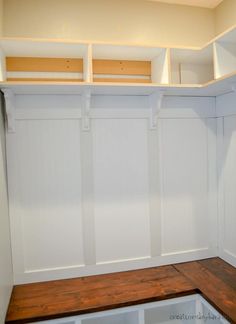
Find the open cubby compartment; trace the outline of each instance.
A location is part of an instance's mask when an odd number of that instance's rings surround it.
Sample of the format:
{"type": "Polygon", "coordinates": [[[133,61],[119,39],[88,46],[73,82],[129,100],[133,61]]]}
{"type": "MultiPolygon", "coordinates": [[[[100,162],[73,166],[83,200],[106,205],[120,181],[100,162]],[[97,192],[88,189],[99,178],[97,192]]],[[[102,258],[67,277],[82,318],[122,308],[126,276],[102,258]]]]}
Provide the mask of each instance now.
{"type": "Polygon", "coordinates": [[[171,49],[170,57],[171,59],[171,84],[203,84],[208,82],[214,79],[214,74],[213,51],[213,46],[211,45],[201,50],[187,49],[171,49]]]}
{"type": "Polygon", "coordinates": [[[236,29],[234,29],[231,31],[219,38],[217,40],[214,44],[214,50],[215,70],[215,78],[217,79],[226,76],[230,74],[236,73],[236,29]]]}
{"type": "Polygon", "coordinates": [[[137,311],[131,311],[129,312],[122,312],[120,313],[118,312],[114,314],[109,314],[103,315],[105,314],[99,316],[98,313],[97,313],[95,317],[88,318],[84,319],[81,320],[81,324],[139,324],[139,312],[137,311]]]}
{"type": "Polygon", "coordinates": [[[39,322],[39,324],[115,324],[189,324],[230,324],[227,320],[203,298],[197,294],[175,298],[127,307],[92,313],[70,317],[39,322]]]}
{"type": "Polygon", "coordinates": [[[58,41],[47,41],[7,39],[0,39],[1,71],[1,81],[53,81],[57,82],[62,81],[73,82],[90,81],[89,70],[89,53],[90,45],[86,44],[72,43],[69,42],[65,43],[58,41]]]}
{"type": "Polygon", "coordinates": [[[140,83],[148,83],[169,84],[169,50],[164,48],[150,47],[133,46],[107,45],[95,44],[92,49],[93,63],[93,82],[109,82],[140,83]]]}
{"type": "Polygon", "coordinates": [[[145,310],[145,324],[158,324],[162,323],[169,324],[178,324],[182,323],[191,324],[195,323],[195,320],[194,323],[191,319],[187,319],[191,317],[190,316],[195,314],[195,300],[184,301],[180,301],[172,299],[174,300],[170,300],[166,303],[161,304],[163,303],[158,304],[154,307],[145,310]],[[185,318],[182,317],[185,316],[185,318]]]}
{"type": "Polygon", "coordinates": [[[191,296],[181,297],[163,301],[156,303],[152,303],[149,307],[147,303],[146,305],[144,315],[144,320],[145,324],[179,324],[183,323],[188,324],[206,324],[208,323],[223,324],[230,323],[224,319],[208,302],[199,295],[193,295],[191,296]]]}
{"type": "Polygon", "coordinates": [[[202,323],[211,324],[209,323],[220,324],[229,324],[229,323],[222,315],[218,313],[218,311],[211,306],[205,299],[201,298],[199,298],[198,302],[197,300],[196,310],[196,314],[201,314],[202,316],[202,323]]]}

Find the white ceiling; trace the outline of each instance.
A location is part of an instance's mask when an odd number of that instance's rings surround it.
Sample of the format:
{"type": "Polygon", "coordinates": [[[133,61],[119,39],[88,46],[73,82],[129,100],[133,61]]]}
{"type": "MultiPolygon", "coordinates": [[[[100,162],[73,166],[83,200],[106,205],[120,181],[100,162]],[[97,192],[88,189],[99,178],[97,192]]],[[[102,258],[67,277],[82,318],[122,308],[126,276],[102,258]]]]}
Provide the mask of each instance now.
{"type": "Polygon", "coordinates": [[[177,4],[193,6],[200,7],[210,8],[214,8],[220,4],[223,0],[148,0],[151,1],[166,3],[177,4]]]}

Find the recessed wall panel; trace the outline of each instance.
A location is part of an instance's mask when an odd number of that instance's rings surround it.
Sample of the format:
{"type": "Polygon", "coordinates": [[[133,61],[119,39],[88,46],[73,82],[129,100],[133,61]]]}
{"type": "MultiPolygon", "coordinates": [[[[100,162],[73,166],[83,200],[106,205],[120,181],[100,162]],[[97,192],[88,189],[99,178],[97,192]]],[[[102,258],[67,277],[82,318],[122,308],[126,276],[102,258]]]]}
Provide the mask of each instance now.
{"type": "Polygon", "coordinates": [[[148,159],[148,124],[146,119],[99,119],[94,121],[92,125],[93,133],[94,161],[95,225],[97,262],[102,262],[117,261],[127,259],[132,259],[149,256],[150,252],[149,204],[148,159]]]}
{"type": "Polygon", "coordinates": [[[207,208],[208,186],[208,180],[207,163],[208,159],[207,152],[207,132],[204,120],[196,119],[167,119],[162,121],[162,149],[163,159],[162,163],[163,171],[163,204],[162,227],[162,251],[164,254],[179,253],[187,251],[203,249],[208,247],[208,212],[207,208]]]}
{"type": "Polygon", "coordinates": [[[78,120],[23,120],[16,123],[16,134],[8,134],[8,158],[10,202],[10,211],[13,230],[15,234],[13,238],[13,250],[19,249],[19,244],[22,255],[17,256],[24,260],[24,270],[29,271],[39,269],[47,269],[59,267],[65,267],[83,264],[82,225],[81,220],[81,186],[80,153],[80,129],[78,120]]]}

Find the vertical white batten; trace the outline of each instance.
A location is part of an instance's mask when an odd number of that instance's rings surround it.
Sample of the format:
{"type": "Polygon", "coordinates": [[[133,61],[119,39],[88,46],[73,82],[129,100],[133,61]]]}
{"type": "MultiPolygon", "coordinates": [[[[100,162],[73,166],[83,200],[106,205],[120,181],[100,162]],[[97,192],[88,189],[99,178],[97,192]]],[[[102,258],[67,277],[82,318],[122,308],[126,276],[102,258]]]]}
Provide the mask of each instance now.
{"type": "Polygon", "coordinates": [[[14,175],[11,171],[10,173],[9,170],[14,170],[14,163],[11,159],[11,152],[12,152],[10,143],[17,137],[17,133],[6,133],[6,154],[7,158],[8,178],[8,185],[9,207],[10,224],[11,238],[12,260],[13,265],[14,283],[16,283],[18,274],[24,274],[25,270],[25,266],[24,257],[25,253],[24,248],[22,243],[23,241],[23,235],[22,216],[25,210],[21,209],[18,212],[16,207],[14,201],[20,199],[18,198],[20,191],[17,184],[13,181],[14,175]],[[12,190],[13,186],[17,191],[12,190]],[[16,198],[16,192],[19,192],[16,198]]]}
{"type": "Polygon", "coordinates": [[[218,227],[216,215],[217,215],[217,157],[217,145],[216,140],[217,126],[215,118],[208,118],[206,120],[207,128],[206,126],[207,134],[207,153],[208,159],[207,157],[208,163],[208,213],[209,225],[208,223],[209,229],[209,246],[211,250],[215,252],[217,256],[217,229],[218,227]]]}
{"type": "Polygon", "coordinates": [[[92,58],[92,44],[88,44],[87,47],[86,53],[85,53],[83,61],[84,79],[85,82],[92,82],[93,78],[92,58]]]}
{"type": "Polygon", "coordinates": [[[5,81],[6,79],[6,67],[5,56],[4,52],[0,47],[0,81],[5,81]]]}
{"type": "Polygon", "coordinates": [[[161,201],[162,197],[161,186],[161,174],[160,137],[160,119],[158,122],[157,129],[153,130],[149,130],[149,134],[148,138],[149,144],[149,187],[150,193],[149,191],[150,209],[150,235],[151,253],[151,257],[153,257],[161,255],[161,215],[162,217],[161,208],[161,201]]]}
{"type": "Polygon", "coordinates": [[[215,41],[213,44],[213,58],[214,74],[214,79],[218,79],[220,76],[219,64],[217,52],[217,44],[215,41]]]}
{"type": "Polygon", "coordinates": [[[138,312],[138,324],[145,324],[145,313],[144,309],[139,309],[138,312]]]}
{"type": "Polygon", "coordinates": [[[224,119],[225,118],[221,117],[217,119],[217,164],[218,186],[218,218],[217,216],[218,224],[218,244],[219,254],[221,257],[223,252],[224,238],[224,231],[225,225],[224,227],[225,210],[224,203],[225,205],[224,198],[224,180],[225,176],[224,167],[224,119]]]}
{"type": "Polygon", "coordinates": [[[1,94],[0,97],[0,323],[5,323],[5,317],[7,309],[11,294],[13,282],[12,260],[11,245],[10,232],[9,209],[8,201],[9,199],[8,195],[6,167],[5,136],[4,117],[2,104],[3,102],[1,94]]]}
{"type": "Polygon", "coordinates": [[[80,134],[81,142],[80,140],[81,148],[81,166],[82,188],[82,215],[83,237],[84,257],[84,261],[85,265],[91,265],[96,264],[96,258],[95,235],[95,231],[94,208],[94,197],[93,164],[93,150],[92,131],[83,131],[81,126],[81,136],[80,134]]]}

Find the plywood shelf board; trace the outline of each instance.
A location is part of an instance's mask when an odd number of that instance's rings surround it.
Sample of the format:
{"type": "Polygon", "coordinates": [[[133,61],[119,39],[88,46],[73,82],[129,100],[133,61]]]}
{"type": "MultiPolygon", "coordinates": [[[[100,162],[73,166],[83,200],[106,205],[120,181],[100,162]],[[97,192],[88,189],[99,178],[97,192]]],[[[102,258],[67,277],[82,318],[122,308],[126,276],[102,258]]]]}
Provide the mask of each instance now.
{"type": "Polygon", "coordinates": [[[16,81],[19,82],[51,82],[83,82],[83,80],[74,78],[76,79],[58,78],[7,78],[7,81],[12,82],[16,81]]]}
{"type": "Polygon", "coordinates": [[[149,79],[145,79],[139,78],[141,79],[136,78],[138,79],[130,78],[106,78],[102,77],[104,78],[93,78],[93,81],[96,82],[108,82],[115,83],[113,82],[122,83],[128,82],[131,83],[151,83],[151,80],[149,79]]]}
{"type": "Polygon", "coordinates": [[[120,75],[133,75],[146,76],[150,76],[151,74],[151,62],[147,61],[123,60],[110,60],[98,59],[94,59],[93,62],[93,73],[96,74],[120,75]]]}
{"type": "Polygon", "coordinates": [[[25,57],[6,57],[6,71],[25,72],[83,72],[83,59],[76,58],[59,58],[55,57],[51,58],[25,57]]]}

